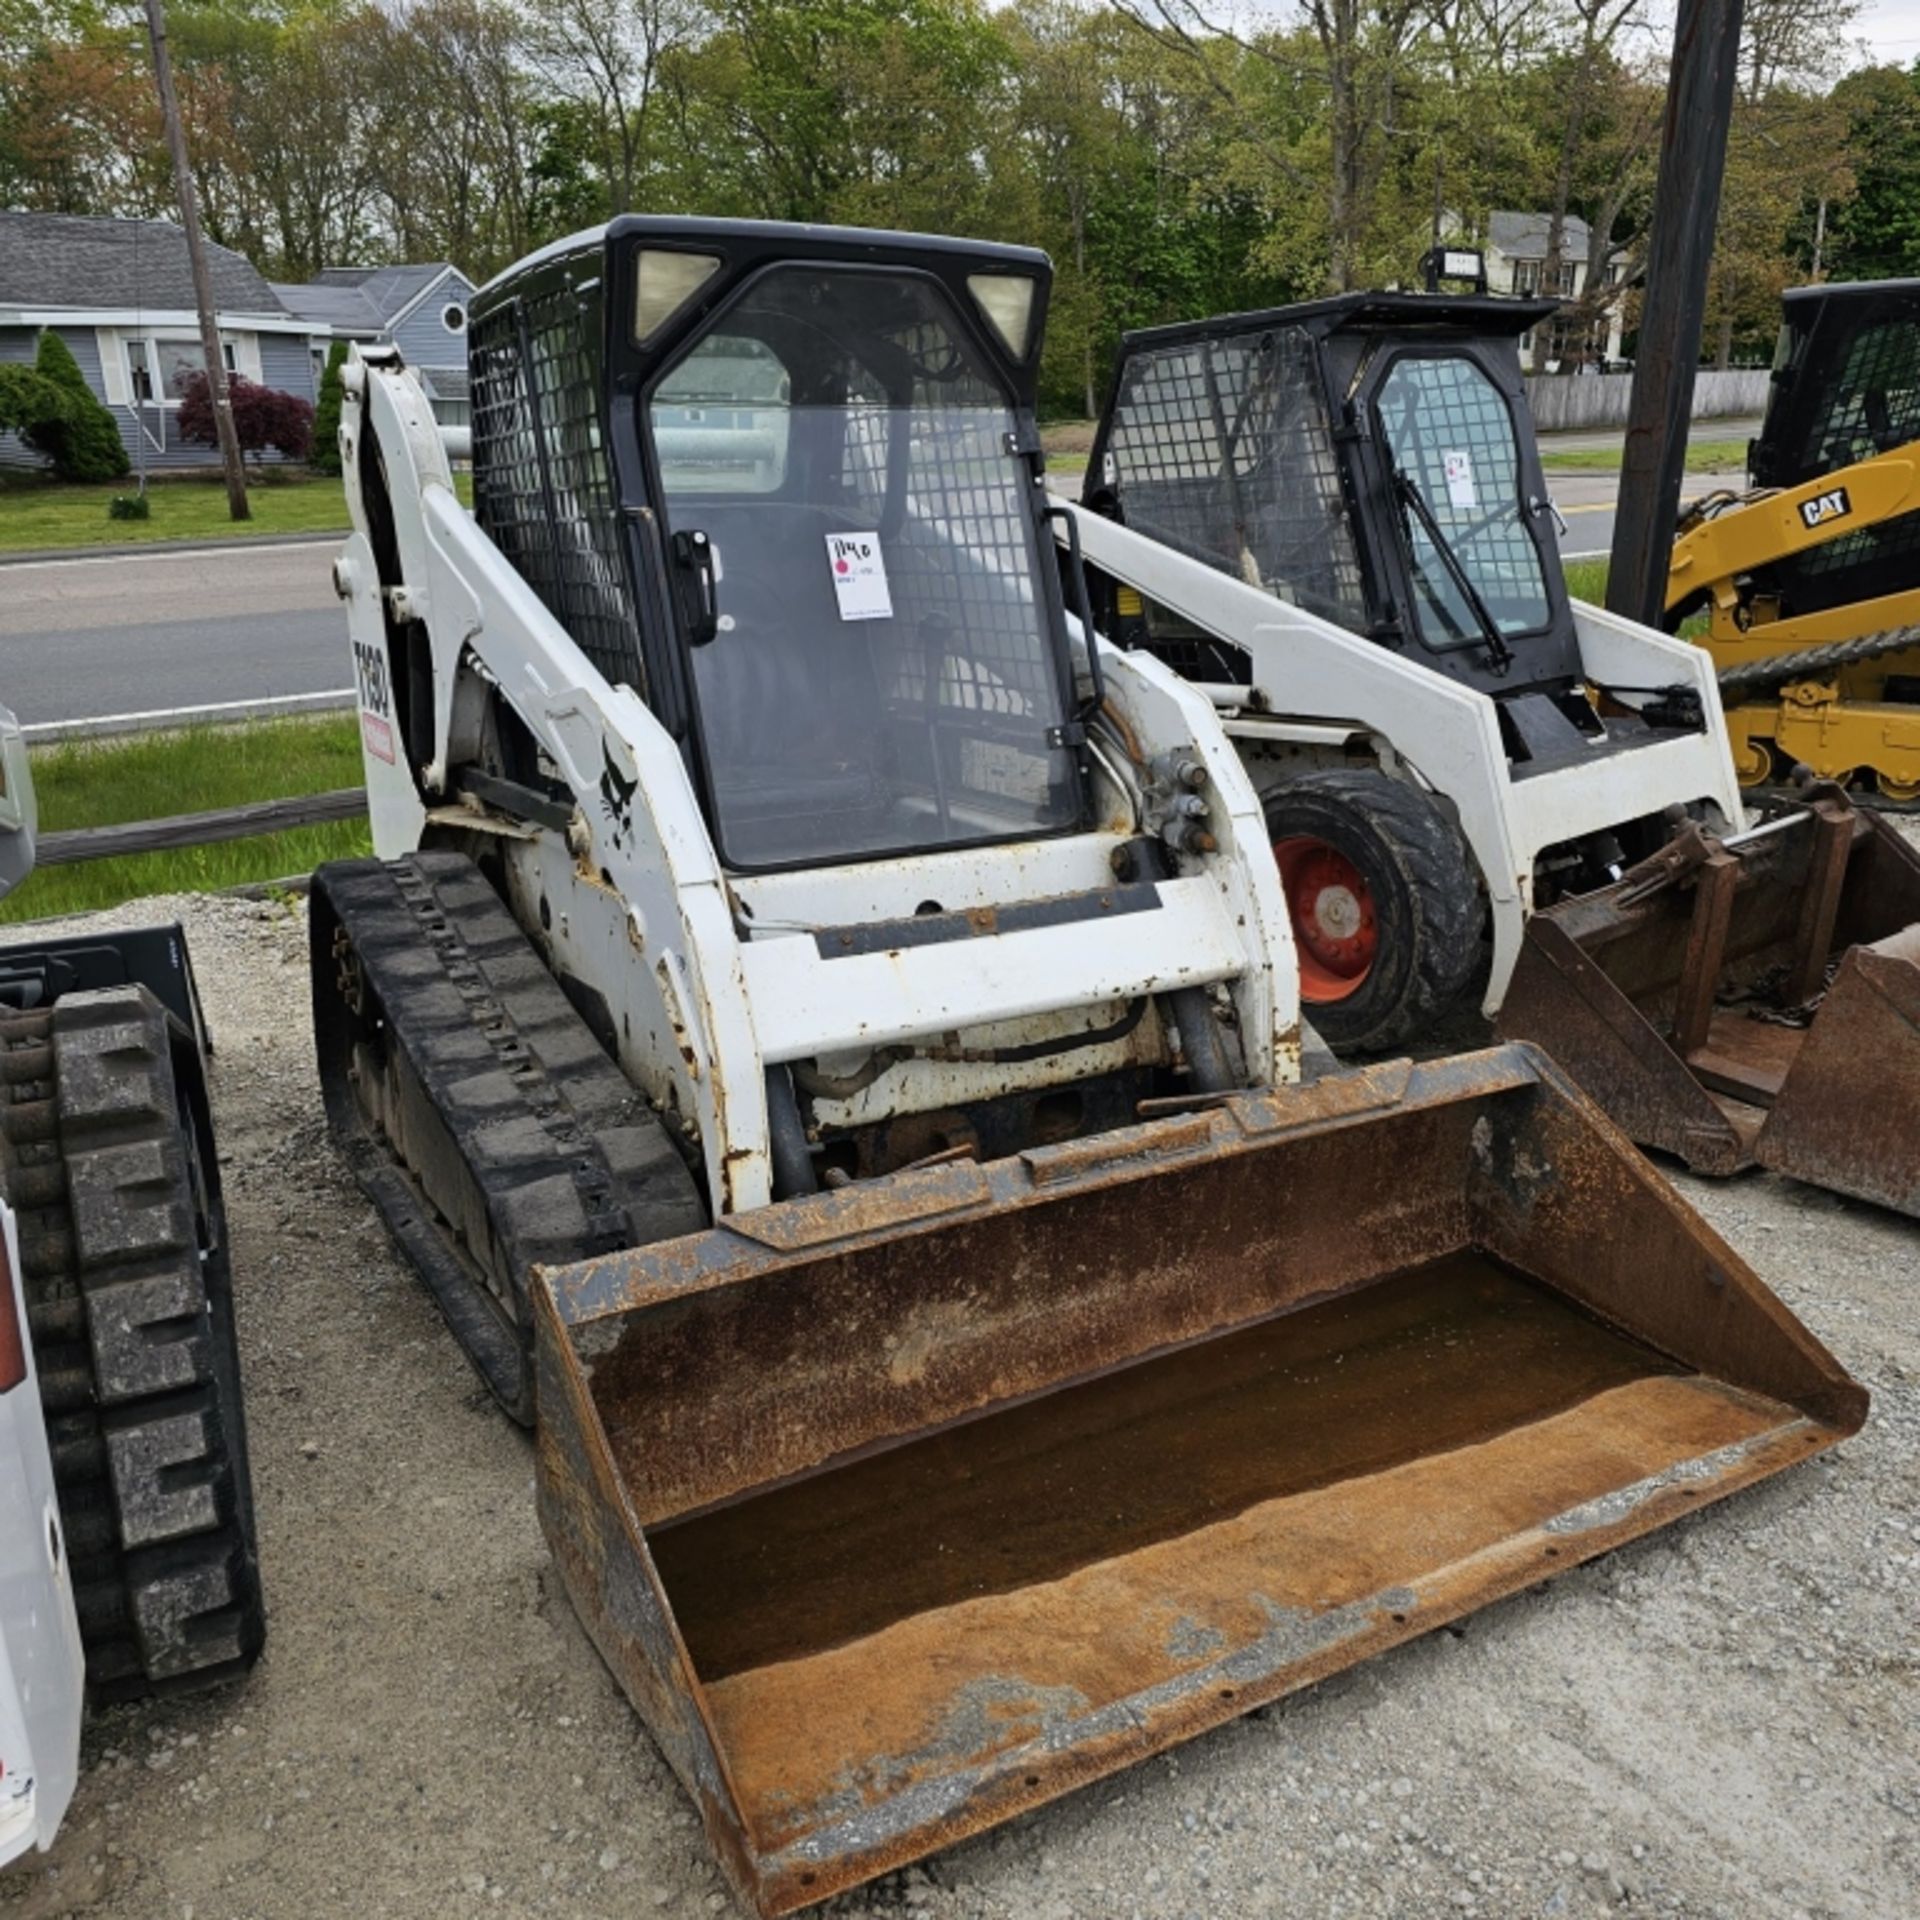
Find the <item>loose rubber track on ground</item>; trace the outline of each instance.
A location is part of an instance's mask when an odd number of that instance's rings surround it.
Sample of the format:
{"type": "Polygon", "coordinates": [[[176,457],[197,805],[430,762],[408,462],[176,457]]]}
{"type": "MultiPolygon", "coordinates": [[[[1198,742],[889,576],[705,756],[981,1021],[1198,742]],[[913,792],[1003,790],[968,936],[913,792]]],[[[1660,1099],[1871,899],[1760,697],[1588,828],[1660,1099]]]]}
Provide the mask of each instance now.
{"type": "Polygon", "coordinates": [[[199,1140],[175,1073],[198,1074],[197,1057],[150,992],[127,986],[65,997],[49,1009],[0,1013],[0,1182],[17,1214],[23,1284],[93,1697],[108,1700],[215,1683],[245,1669],[261,1649],[264,1622],[224,1222],[210,1140],[199,1140]]]}

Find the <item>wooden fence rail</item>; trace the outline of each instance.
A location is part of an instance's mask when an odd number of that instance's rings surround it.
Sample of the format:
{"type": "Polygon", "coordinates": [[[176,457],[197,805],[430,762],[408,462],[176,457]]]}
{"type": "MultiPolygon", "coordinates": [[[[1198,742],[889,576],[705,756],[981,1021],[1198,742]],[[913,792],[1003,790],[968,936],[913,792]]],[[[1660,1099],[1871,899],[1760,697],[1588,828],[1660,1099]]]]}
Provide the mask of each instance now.
{"type": "Polygon", "coordinates": [[[366,813],[366,789],[355,788],[152,820],[49,833],[36,838],[36,864],[47,867],[73,864],[102,858],[200,846],[359,817],[366,813]]]}

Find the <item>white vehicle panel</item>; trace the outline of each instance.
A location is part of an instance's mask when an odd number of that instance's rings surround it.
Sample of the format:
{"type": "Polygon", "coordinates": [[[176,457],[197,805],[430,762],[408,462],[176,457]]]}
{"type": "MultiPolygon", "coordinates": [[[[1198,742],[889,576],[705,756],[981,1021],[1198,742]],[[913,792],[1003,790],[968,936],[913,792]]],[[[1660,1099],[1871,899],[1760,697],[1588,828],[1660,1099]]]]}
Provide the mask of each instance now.
{"type": "Polygon", "coordinates": [[[0,1232],[4,1233],[5,1272],[0,1274],[0,1313],[14,1314],[25,1362],[23,1374],[0,1395],[0,1865],[31,1848],[50,1845],[75,1789],[84,1693],[84,1661],[54,1490],[42,1410],[18,1285],[18,1246],[14,1212],[0,1201],[0,1232]]]}
{"type": "Polygon", "coordinates": [[[1549,847],[1681,804],[1710,803],[1735,827],[1744,817],[1711,660],[1704,651],[1582,603],[1573,606],[1584,674],[1595,685],[1645,689],[1682,684],[1697,692],[1706,721],[1702,733],[1658,739],[1550,773],[1514,778],[1492,699],[1404,656],[1100,516],[1073,508],[1085,554],[1103,571],[1251,656],[1253,685],[1204,689],[1232,714],[1227,731],[1253,748],[1261,741],[1342,740],[1359,734],[1385,743],[1414,779],[1450,805],[1487,888],[1494,950],[1483,1010],[1497,1012],[1519,956],[1537,857],[1549,847]]]}
{"type": "Polygon", "coordinates": [[[827,958],[805,935],[756,941],[744,949],[746,977],[763,1055],[769,1062],[783,1062],[910,1039],[1238,977],[1244,967],[1244,951],[1210,882],[1198,877],[1159,882],[1160,910],[929,945],[827,958]]]}

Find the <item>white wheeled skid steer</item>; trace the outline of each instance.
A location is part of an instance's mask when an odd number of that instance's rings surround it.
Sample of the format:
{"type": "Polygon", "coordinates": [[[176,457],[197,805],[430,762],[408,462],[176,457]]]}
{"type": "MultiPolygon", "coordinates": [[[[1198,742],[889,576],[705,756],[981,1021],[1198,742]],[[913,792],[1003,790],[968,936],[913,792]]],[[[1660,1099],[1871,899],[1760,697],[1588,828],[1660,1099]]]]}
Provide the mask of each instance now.
{"type": "Polygon", "coordinates": [[[541,1519],[575,1607],[693,1799],[733,1886],[762,1915],[798,1909],[1124,1765],[1816,1452],[1861,1423],[1865,1394],[1542,1057],[1522,1048],[1301,1080],[1294,957],[1259,804],[1209,699],[1148,654],[1114,652],[1062,600],[1032,409],[1048,263],[1026,249],[839,230],[629,216],[536,256],[482,290],[471,310],[475,514],[460,506],[424,390],[389,350],[349,361],[341,436],[355,531],[342,557],[377,857],[321,869],[312,896],[314,1007],[324,1092],[337,1138],[493,1390],[537,1435],[541,1519]]]}
{"type": "Polygon", "coordinates": [[[1568,597],[1522,381],[1517,338],[1555,311],[1556,302],[1389,292],[1356,294],[1128,334],[1087,470],[1079,529],[1103,631],[1161,654],[1207,692],[1261,792],[1293,919],[1309,1017],[1336,1049],[1379,1050],[1420,1038],[1477,983],[1488,1016],[1500,1009],[1534,908],[1604,884],[1665,841],[1682,809],[1722,832],[1744,820],[1714,673],[1695,648],[1568,597]]]}
{"type": "Polygon", "coordinates": [[[1209,696],[1260,792],[1298,948],[1304,1010],[1337,1051],[1422,1043],[1475,982],[1500,1034],[1543,1045],[1632,1137],[1716,1175],[1760,1163],[1882,1204],[1920,1213],[1920,1056],[1912,956],[1920,952],[1920,857],[1888,827],[1810,785],[1774,819],[1747,829],[1711,654],[1568,597],[1516,347],[1554,302],[1380,292],[1145,331],[1126,337],[1088,471],[1077,530],[1102,631],[1165,658],[1209,696]]]}

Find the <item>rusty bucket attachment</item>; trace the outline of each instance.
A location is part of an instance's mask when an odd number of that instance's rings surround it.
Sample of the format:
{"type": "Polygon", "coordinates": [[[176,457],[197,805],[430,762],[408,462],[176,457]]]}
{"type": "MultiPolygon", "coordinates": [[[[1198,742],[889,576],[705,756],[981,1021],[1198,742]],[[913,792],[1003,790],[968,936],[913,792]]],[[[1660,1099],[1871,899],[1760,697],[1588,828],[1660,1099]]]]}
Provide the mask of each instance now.
{"type": "Polygon", "coordinates": [[[543,1273],[538,1291],[539,1512],[574,1606],[691,1795],[736,1890],[762,1916],[788,1913],[952,1843],[1614,1546],[1811,1455],[1860,1427],[1867,1396],[1549,1060],[1510,1046],[1430,1064],[1394,1062],[991,1162],[942,1164],[736,1216],[709,1233],[543,1273]]]}
{"type": "Polygon", "coordinates": [[[1852,808],[1837,788],[1818,786],[1808,801],[1750,831],[1721,840],[1694,826],[1613,885],[1560,903],[1533,916],[1497,1028],[1501,1036],[1543,1046],[1636,1142],[1676,1155],[1698,1172],[1723,1176],[1755,1163],[1897,1209],[1920,1214],[1920,856],[1884,818],[1852,808]]]}

